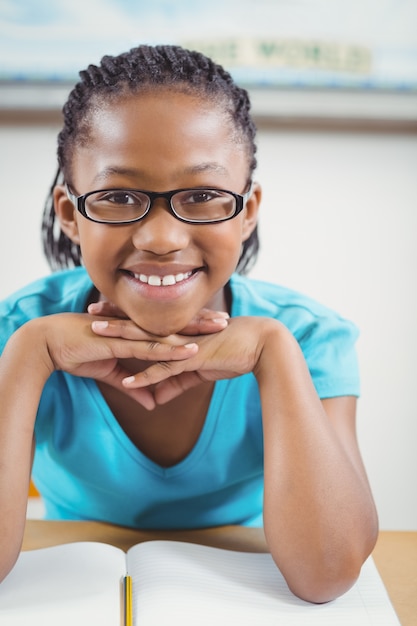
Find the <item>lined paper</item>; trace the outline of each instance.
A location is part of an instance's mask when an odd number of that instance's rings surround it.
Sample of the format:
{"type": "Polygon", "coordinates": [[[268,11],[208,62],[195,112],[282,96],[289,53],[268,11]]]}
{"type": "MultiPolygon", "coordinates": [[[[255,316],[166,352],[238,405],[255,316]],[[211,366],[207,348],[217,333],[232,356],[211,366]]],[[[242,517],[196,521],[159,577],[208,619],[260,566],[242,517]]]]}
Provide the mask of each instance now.
{"type": "Polygon", "coordinates": [[[119,548],[95,542],[80,542],[21,553],[14,569],[0,586],[0,625],[8,626],[119,626],[121,605],[120,580],[128,572],[133,579],[133,626],[229,626],[236,624],[245,626],[401,626],[372,558],[368,559],[356,584],[343,596],[326,604],[317,605],[302,601],[292,594],[269,554],[236,552],[193,544],[169,541],[151,541],[132,547],[127,556],[119,548]]]}
{"type": "Polygon", "coordinates": [[[289,626],[399,626],[399,622],[372,558],[364,564],[359,581],[346,594],[332,602],[318,605],[305,602],[292,594],[269,554],[240,553],[191,544],[155,541],[151,544],[142,544],[140,550],[131,550],[128,556],[129,570],[134,577],[134,602],[135,626],[160,626],[164,624],[187,626],[204,625],[229,626],[236,623],[240,626],[274,626],[279,624],[289,626]]]}
{"type": "Polygon", "coordinates": [[[120,599],[119,582],[126,569],[125,556],[124,552],[109,545],[92,542],[78,542],[30,551],[22,552],[14,568],[9,575],[0,585],[0,626],[120,626],[120,599]]]}

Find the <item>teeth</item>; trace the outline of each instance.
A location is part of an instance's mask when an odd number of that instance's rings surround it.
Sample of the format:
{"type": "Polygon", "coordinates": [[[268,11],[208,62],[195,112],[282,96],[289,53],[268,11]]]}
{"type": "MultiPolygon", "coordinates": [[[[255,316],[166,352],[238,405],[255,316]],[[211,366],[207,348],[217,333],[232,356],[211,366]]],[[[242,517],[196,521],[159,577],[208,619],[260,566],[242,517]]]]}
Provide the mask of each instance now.
{"type": "Polygon", "coordinates": [[[152,286],[169,286],[183,281],[191,276],[192,272],[187,272],[185,273],[179,273],[175,275],[168,275],[161,277],[156,275],[152,275],[148,276],[143,274],[133,274],[135,278],[139,280],[152,286]]]}
{"type": "Polygon", "coordinates": [[[148,284],[152,286],[160,286],[162,283],[161,278],[157,276],[152,275],[148,277],[148,284]]]}
{"type": "Polygon", "coordinates": [[[168,276],[164,276],[162,280],[162,285],[172,285],[176,283],[176,277],[172,275],[166,275],[168,276]]]}

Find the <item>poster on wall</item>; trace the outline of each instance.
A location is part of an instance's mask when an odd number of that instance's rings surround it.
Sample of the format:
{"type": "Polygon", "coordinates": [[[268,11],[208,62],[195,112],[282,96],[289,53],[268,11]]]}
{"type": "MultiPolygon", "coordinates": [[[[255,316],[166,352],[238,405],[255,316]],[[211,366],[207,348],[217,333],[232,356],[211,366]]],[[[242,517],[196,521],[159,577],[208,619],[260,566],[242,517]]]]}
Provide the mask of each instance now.
{"type": "Polygon", "coordinates": [[[172,43],[203,51],[222,63],[240,83],[247,86],[406,91],[417,92],[417,0],[411,0],[238,0],[87,0],[0,0],[0,82],[59,82],[74,83],[80,69],[92,62],[97,63],[104,54],[116,54],[140,43],[172,43]]]}

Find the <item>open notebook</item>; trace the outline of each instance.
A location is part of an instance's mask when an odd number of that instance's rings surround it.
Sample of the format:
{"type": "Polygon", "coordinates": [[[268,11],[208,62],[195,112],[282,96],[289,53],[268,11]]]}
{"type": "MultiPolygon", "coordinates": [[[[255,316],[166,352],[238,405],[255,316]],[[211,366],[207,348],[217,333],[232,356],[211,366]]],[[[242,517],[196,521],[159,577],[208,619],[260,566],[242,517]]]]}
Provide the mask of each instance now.
{"type": "Polygon", "coordinates": [[[368,559],[355,586],[340,598],[327,604],[315,605],[300,600],[291,593],[269,554],[236,552],[193,544],[170,541],[150,541],[131,548],[127,555],[117,548],[104,544],[89,542],[74,543],[22,553],[14,569],[0,586],[0,624],[6,626],[116,626],[120,623],[120,581],[127,571],[133,578],[133,625],[138,626],[229,626],[233,624],[248,626],[400,626],[372,558],[368,559]]]}

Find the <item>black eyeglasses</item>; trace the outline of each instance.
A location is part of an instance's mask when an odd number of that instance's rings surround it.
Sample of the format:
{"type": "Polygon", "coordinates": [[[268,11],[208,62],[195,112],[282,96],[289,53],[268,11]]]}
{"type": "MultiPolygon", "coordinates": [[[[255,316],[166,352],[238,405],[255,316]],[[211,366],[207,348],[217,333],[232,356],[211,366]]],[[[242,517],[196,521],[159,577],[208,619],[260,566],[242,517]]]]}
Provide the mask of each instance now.
{"type": "Polygon", "coordinates": [[[237,216],[243,209],[252,191],[252,183],[249,191],[242,195],[227,190],[206,188],[196,188],[178,189],[162,193],[145,191],[133,189],[108,189],[93,191],[76,197],[67,184],[66,188],[68,197],[80,213],[89,220],[99,223],[110,224],[126,224],[142,220],[151,210],[153,202],[158,198],[164,198],[172,215],[184,223],[209,224],[229,220],[237,216]]]}

